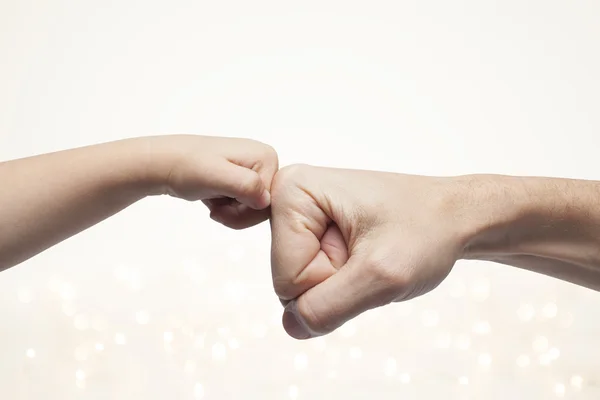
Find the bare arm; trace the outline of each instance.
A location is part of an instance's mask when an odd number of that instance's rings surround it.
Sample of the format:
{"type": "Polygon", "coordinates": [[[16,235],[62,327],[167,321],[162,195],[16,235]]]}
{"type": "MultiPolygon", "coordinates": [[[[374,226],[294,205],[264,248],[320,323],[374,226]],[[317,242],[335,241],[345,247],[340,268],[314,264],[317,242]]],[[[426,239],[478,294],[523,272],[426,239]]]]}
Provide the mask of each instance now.
{"type": "Polygon", "coordinates": [[[270,147],[251,140],[184,135],[174,135],[131,139],[91,146],[0,163],[0,180],[2,187],[0,194],[0,271],[20,263],[77,233],[115,214],[148,195],[168,194],[188,200],[204,200],[211,210],[213,217],[226,225],[238,228],[248,227],[267,218],[265,212],[253,212],[268,207],[269,199],[264,195],[277,168],[277,157],[270,147]],[[216,200],[224,197],[235,198],[240,202],[226,202],[216,200]]]}
{"type": "Polygon", "coordinates": [[[19,263],[118,212],[147,195],[150,188],[148,177],[144,168],[145,162],[138,148],[140,141],[127,140],[65,151],[0,163],[0,180],[2,187],[0,194],[0,270],[19,263]]]}
{"type": "Polygon", "coordinates": [[[515,266],[551,276],[600,291],[600,182],[594,181],[530,177],[484,176],[458,177],[458,187],[462,187],[467,197],[461,212],[465,213],[469,231],[466,235],[468,239],[463,258],[487,260],[515,266]]]}
{"type": "Polygon", "coordinates": [[[435,289],[448,275],[459,258],[488,260],[524,268],[600,291],[600,182],[549,178],[478,175],[442,178],[369,171],[346,170],[299,165],[282,169],[277,175],[273,187],[272,222],[272,272],[275,291],[286,306],[283,317],[284,328],[293,338],[304,339],[329,333],[364,311],[393,302],[411,299],[435,289]]]}

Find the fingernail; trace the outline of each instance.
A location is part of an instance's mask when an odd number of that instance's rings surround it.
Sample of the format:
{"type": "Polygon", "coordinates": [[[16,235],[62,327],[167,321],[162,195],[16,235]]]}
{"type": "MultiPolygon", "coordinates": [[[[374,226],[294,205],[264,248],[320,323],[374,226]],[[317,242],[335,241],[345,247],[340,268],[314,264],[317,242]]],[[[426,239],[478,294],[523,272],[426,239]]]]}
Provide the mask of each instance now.
{"type": "Polygon", "coordinates": [[[289,335],[294,338],[300,340],[308,339],[312,337],[311,333],[310,333],[299,314],[296,300],[292,300],[285,308],[284,314],[282,320],[284,328],[289,335]]]}

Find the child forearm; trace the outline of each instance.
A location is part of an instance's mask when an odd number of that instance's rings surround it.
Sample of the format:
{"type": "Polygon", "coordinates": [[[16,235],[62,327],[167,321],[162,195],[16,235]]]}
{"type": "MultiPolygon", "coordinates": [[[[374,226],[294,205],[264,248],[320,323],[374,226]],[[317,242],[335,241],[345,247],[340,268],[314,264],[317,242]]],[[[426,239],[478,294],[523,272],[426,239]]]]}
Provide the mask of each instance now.
{"type": "Polygon", "coordinates": [[[152,188],[151,177],[148,173],[139,140],[134,139],[103,144],[4,162],[0,166],[0,180],[3,188],[0,192],[0,270],[13,266],[120,211],[147,195],[152,188]]]}

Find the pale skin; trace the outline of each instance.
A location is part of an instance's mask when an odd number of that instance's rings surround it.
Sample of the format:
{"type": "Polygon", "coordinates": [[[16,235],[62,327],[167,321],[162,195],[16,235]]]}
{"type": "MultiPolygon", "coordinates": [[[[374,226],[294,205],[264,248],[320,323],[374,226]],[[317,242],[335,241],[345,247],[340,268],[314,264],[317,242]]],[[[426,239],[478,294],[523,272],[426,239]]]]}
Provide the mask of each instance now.
{"type": "Polygon", "coordinates": [[[274,175],[278,169],[277,153],[269,146],[253,140],[189,135],[173,135],[136,138],[47,154],[0,163],[0,180],[3,184],[0,201],[0,271],[16,265],[117,213],[147,196],[168,195],[190,201],[202,200],[209,208],[213,219],[231,228],[244,229],[268,219],[270,200],[269,190],[274,175]]]}
{"type": "Polygon", "coordinates": [[[600,182],[549,178],[482,175],[451,177],[430,177],[370,171],[336,169],[302,165],[290,166],[278,171],[277,153],[269,146],[254,140],[187,135],[175,135],[130,139],[0,163],[0,179],[4,188],[0,195],[0,271],[16,265],[107,218],[148,196],[167,195],[191,201],[202,201],[209,207],[211,218],[233,229],[244,229],[272,218],[272,269],[275,292],[286,306],[283,318],[284,329],[294,338],[305,339],[329,333],[369,309],[426,294],[441,283],[459,259],[487,260],[523,268],[600,291],[600,182]]]}
{"type": "Polygon", "coordinates": [[[275,291],[286,306],[283,317],[284,328],[294,338],[305,339],[330,333],[349,320],[370,309],[394,302],[407,300],[429,292],[441,283],[459,259],[486,260],[514,266],[551,276],[600,291],[600,182],[536,177],[515,177],[492,175],[477,175],[441,178],[368,171],[349,170],[297,165],[280,169],[272,184],[272,271],[275,291]]]}

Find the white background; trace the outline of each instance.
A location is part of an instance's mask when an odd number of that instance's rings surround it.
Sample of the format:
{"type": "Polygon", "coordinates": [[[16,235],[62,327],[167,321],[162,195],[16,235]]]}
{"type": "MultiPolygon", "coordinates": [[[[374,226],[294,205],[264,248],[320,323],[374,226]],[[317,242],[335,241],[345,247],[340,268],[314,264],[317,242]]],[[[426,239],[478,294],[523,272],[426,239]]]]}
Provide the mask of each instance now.
{"type": "MultiPolygon", "coordinates": [[[[274,145],[284,166],[295,162],[440,175],[486,172],[600,179],[598,152],[600,145],[600,4],[596,1],[440,1],[156,1],[0,1],[0,160],[129,137],[165,133],[187,133],[251,137],[274,145]]],[[[485,263],[459,263],[447,281],[432,293],[420,299],[367,313],[328,337],[301,343],[287,337],[280,325],[281,308],[270,286],[268,224],[243,232],[232,232],[210,221],[203,206],[165,198],[144,200],[113,218],[23,264],[0,274],[0,398],[8,399],[547,399],[551,398],[594,399],[600,398],[600,294],[531,273],[485,263]]]]}

